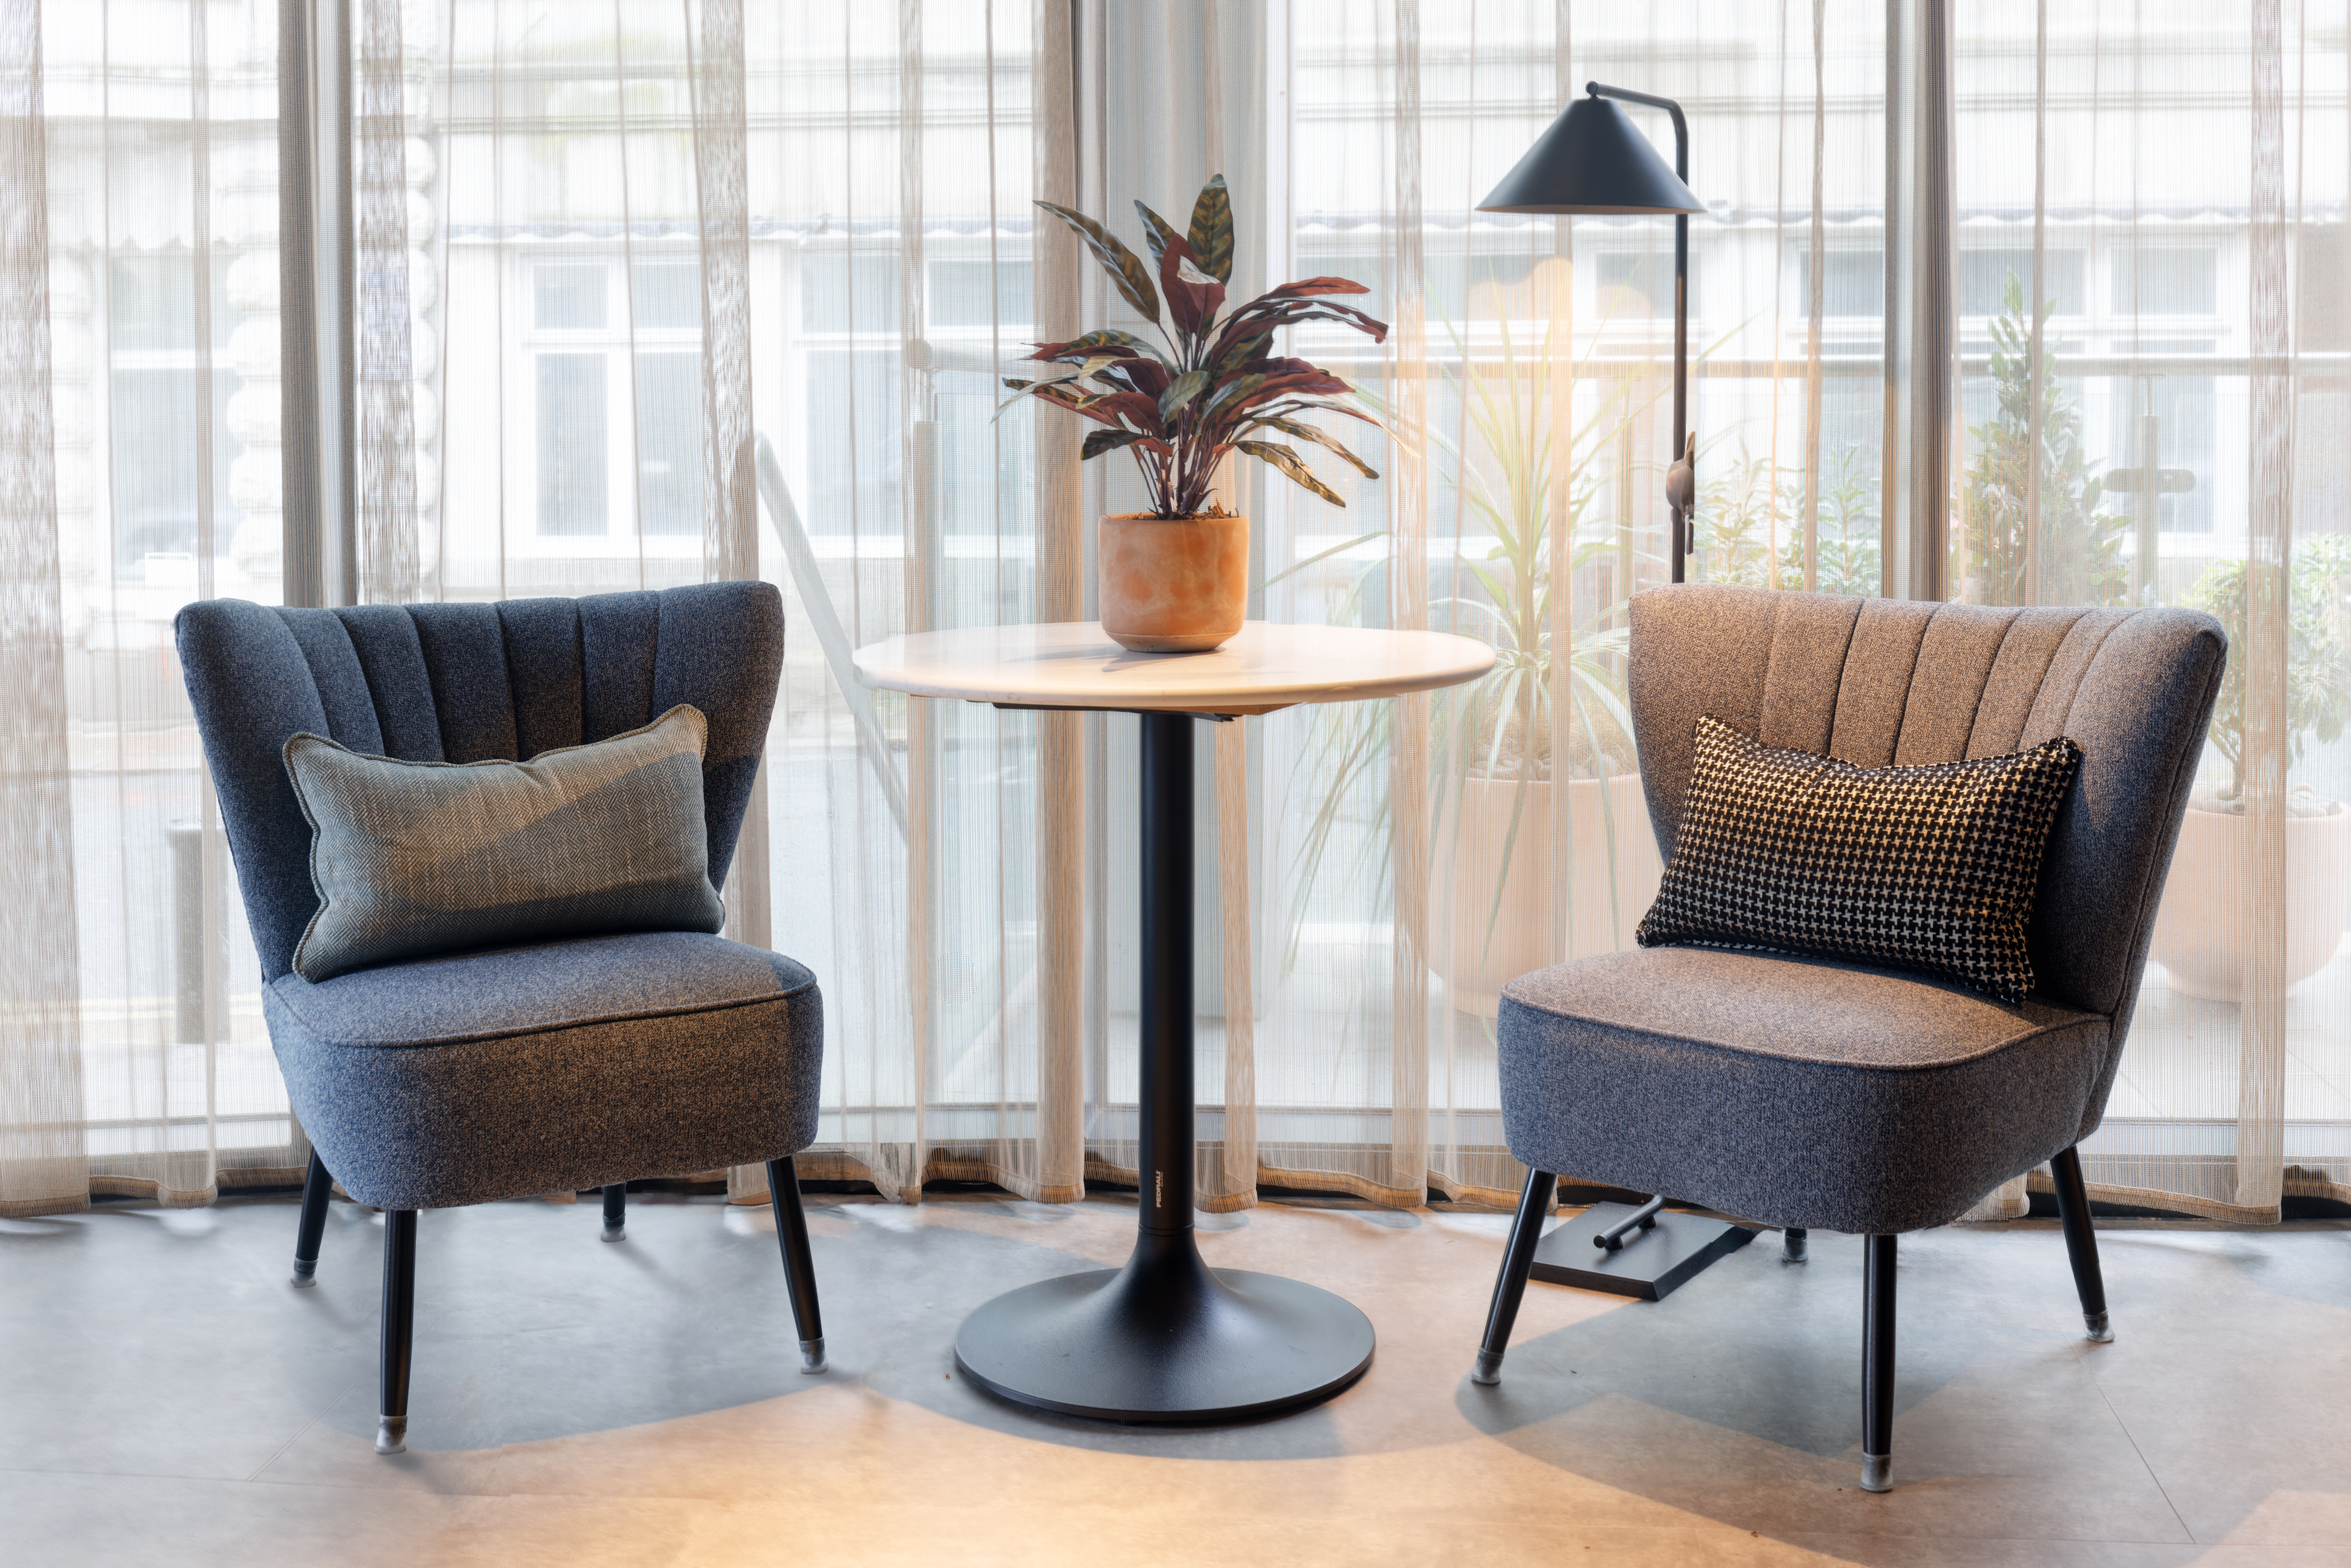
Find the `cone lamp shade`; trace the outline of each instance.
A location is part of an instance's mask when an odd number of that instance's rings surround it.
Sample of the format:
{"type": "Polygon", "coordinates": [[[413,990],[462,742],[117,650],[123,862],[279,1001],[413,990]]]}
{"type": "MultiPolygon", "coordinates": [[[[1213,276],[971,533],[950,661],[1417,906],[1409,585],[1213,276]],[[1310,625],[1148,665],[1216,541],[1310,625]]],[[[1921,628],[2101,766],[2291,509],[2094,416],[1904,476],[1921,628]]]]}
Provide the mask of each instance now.
{"type": "Polygon", "coordinates": [[[1691,542],[1690,523],[1697,489],[1694,438],[1688,431],[1687,272],[1689,215],[1705,210],[1687,186],[1688,137],[1686,117],[1675,99],[1591,81],[1586,95],[1565,108],[1479,207],[1479,211],[1527,214],[1671,214],[1675,220],[1674,277],[1673,444],[1667,482],[1671,582],[1682,583],[1691,542]],[[1664,110],[1670,116],[1675,136],[1675,161],[1669,167],[1623,107],[1625,101],[1664,110]]]}
{"type": "Polygon", "coordinates": [[[1594,95],[1574,100],[1562,112],[1479,207],[1479,211],[1522,214],[1695,214],[1705,209],[1617,102],[1594,95]]]}

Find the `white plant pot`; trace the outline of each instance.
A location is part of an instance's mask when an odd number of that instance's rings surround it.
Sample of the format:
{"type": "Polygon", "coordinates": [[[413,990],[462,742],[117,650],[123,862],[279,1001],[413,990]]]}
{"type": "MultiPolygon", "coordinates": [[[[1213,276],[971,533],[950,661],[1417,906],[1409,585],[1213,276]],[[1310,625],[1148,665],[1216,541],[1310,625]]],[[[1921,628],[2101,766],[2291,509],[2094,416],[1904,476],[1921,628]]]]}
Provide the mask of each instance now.
{"type": "MultiPolygon", "coordinates": [[[[2188,809],[2152,935],[2151,954],[2167,970],[2171,989],[2189,997],[2234,1002],[2241,1000],[2253,924],[2249,820],[2243,815],[2191,807],[2188,809]]],[[[2351,904],[2351,810],[2337,800],[2325,815],[2285,820],[2286,907],[2286,986],[2290,988],[2325,968],[2341,941],[2351,904]]]]}
{"type": "Polygon", "coordinates": [[[1570,921],[1563,940],[1552,904],[1556,831],[1552,783],[1472,778],[1464,781],[1440,828],[1434,858],[1440,875],[1449,872],[1451,933],[1437,944],[1440,969],[1458,1011],[1492,1010],[1506,982],[1550,963],[1630,947],[1635,929],[1656,898],[1662,870],[1638,773],[1626,773],[1605,779],[1568,781],[1570,921]],[[1515,841],[1510,836],[1514,802],[1520,812],[1515,841]]]}

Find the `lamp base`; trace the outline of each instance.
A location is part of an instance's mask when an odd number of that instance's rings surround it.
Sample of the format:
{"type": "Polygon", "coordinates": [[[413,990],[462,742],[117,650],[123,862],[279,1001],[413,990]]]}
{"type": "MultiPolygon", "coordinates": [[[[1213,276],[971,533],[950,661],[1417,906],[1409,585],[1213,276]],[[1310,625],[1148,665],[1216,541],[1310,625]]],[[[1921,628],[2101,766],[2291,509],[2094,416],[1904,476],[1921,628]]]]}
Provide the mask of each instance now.
{"type": "Polygon", "coordinates": [[[1594,1247],[1594,1239],[1636,1214],[1634,1206],[1602,1202],[1549,1233],[1537,1247],[1529,1273],[1535,1280],[1658,1301],[1719,1259],[1750,1243],[1757,1232],[1747,1227],[1695,1215],[1663,1211],[1654,1215],[1654,1228],[1630,1230],[1615,1251],[1594,1247]]]}

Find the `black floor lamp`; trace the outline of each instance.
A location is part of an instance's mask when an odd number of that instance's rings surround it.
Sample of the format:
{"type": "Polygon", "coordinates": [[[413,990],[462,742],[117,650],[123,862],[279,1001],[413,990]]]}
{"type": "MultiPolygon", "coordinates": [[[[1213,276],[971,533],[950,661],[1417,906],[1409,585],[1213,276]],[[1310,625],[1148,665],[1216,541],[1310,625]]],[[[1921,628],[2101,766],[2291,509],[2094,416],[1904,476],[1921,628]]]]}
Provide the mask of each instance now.
{"type": "MultiPolygon", "coordinates": [[[[1687,186],[1688,138],[1685,114],[1674,99],[1595,83],[1587,84],[1588,98],[1570,103],[1480,205],[1479,211],[1527,214],[1676,214],[1673,463],[1666,478],[1671,538],[1668,552],[1672,582],[1683,582],[1695,500],[1695,441],[1687,419],[1687,298],[1688,214],[1704,210],[1687,186]],[[1667,110],[1676,132],[1676,168],[1670,172],[1623,109],[1611,99],[1644,104],[1667,110]]],[[[1638,1207],[1600,1203],[1542,1239],[1530,1272],[1537,1279],[1656,1301],[1719,1258],[1751,1240],[1754,1231],[1708,1218],[1664,1212],[1662,1197],[1652,1197],[1638,1207]]],[[[1801,1260],[1805,1248],[1801,1231],[1787,1239],[1788,1257],[1801,1260]]]]}
{"type": "Polygon", "coordinates": [[[1684,581],[1684,562],[1692,544],[1688,524],[1695,503],[1694,446],[1687,418],[1687,299],[1688,214],[1705,210],[1687,187],[1688,136],[1683,110],[1673,99],[1593,82],[1587,84],[1588,98],[1570,103],[1480,205],[1479,211],[1519,214],[1675,214],[1674,461],[1668,471],[1667,491],[1672,523],[1669,554],[1672,582],[1684,581]],[[1614,99],[1664,109],[1671,117],[1676,137],[1676,164],[1671,172],[1614,99]]]}

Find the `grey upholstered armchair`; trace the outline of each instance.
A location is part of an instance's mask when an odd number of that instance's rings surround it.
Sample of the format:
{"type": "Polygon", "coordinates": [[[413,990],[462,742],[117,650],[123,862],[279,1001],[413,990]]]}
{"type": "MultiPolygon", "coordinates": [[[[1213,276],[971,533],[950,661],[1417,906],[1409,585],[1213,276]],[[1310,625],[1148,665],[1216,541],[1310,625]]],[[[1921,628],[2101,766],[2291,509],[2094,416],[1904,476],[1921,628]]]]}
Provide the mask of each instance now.
{"type": "Polygon", "coordinates": [[[1753,950],[1667,946],[1600,956],[1523,976],[1506,988],[1498,1022],[1501,1094],[1508,1146],[1530,1169],[1473,1378],[1495,1383],[1558,1174],[1672,1197],[1785,1229],[1792,1258],[1813,1227],[1865,1236],[1864,1486],[1891,1486],[1895,1234],[1955,1220],[2002,1181],[2049,1162],[2090,1338],[2111,1338],[2076,1143],[2098,1128],[2127,1029],[2162,889],[2224,664],[2224,638],[2210,617],[2179,610],[1998,609],[1685,585],[1632,600],[1630,695],[1647,802],[1661,852],[1671,855],[1691,768],[1694,725],[1708,713],[1770,747],[1802,748],[1870,768],[2001,755],[2069,735],[2085,757],[2050,840],[2029,939],[2038,988],[2018,1007],[1925,975],[1753,950]]]}
{"type": "Polygon", "coordinates": [[[823,1371],[824,1348],[809,1243],[791,1156],[815,1137],[822,1034],[820,989],[809,970],[788,957],[695,932],[644,932],[539,943],[362,967],[312,985],[291,967],[297,944],[319,904],[310,875],[311,832],[280,756],[288,736],[308,730],[360,751],[414,761],[517,760],[632,731],[676,704],[692,703],[708,720],[702,772],[709,878],[722,887],[749,800],[775,698],[784,642],[780,596],[765,583],[724,583],[574,599],[296,611],[223,600],[189,605],[177,619],[178,645],[263,969],[265,1015],[296,1112],[313,1143],[296,1250],[295,1284],[313,1278],[331,1182],[386,1214],[379,1452],[401,1451],[406,1427],[417,1210],[601,1186],[606,1240],[622,1238],[627,1179],[765,1161],[805,1371],[823,1371]]]}

